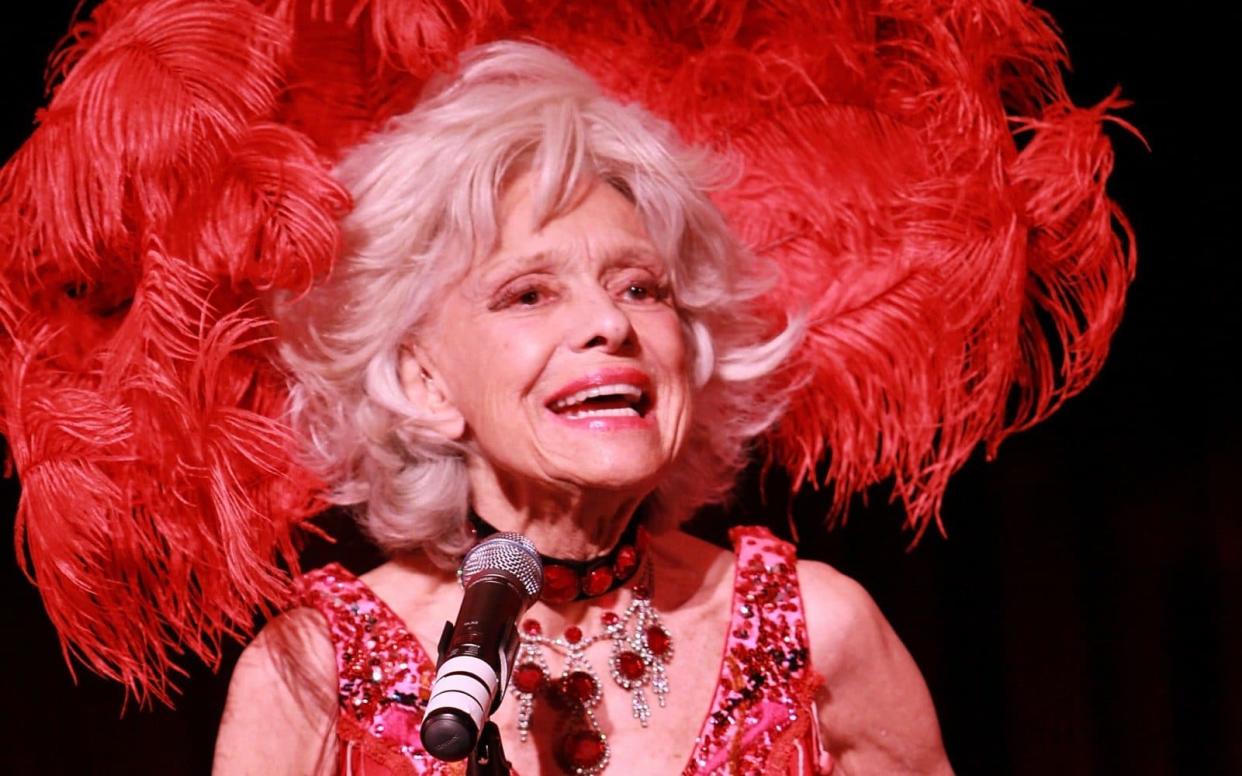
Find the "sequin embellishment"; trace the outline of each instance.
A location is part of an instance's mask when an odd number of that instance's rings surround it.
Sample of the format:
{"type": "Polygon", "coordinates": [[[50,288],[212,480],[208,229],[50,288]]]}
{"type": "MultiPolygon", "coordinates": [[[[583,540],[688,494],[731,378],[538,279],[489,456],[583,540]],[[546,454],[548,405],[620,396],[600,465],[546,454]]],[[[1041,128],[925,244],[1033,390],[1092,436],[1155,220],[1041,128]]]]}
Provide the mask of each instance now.
{"type": "Polygon", "coordinates": [[[380,759],[394,773],[437,774],[460,773],[460,764],[443,763],[430,756],[421,745],[419,730],[434,677],[434,663],[396,615],[367,586],[336,563],[298,578],[299,603],[319,610],[328,622],[337,657],[342,756],[347,756],[346,739],[363,738],[362,750],[380,759]],[[389,748],[386,742],[396,742],[401,758],[378,754],[389,748]]]}
{"type": "Polygon", "coordinates": [[[815,682],[809,663],[808,642],[796,570],[794,547],[777,539],[763,527],[740,527],[729,532],[737,553],[732,615],[721,674],[708,716],[683,776],[719,773],[759,774],[772,772],[773,760],[796,760],[808,770],[791,769],[787,772],[805,773],[814,768],[818,748],[811,725],[810,690],[815,682]]]}

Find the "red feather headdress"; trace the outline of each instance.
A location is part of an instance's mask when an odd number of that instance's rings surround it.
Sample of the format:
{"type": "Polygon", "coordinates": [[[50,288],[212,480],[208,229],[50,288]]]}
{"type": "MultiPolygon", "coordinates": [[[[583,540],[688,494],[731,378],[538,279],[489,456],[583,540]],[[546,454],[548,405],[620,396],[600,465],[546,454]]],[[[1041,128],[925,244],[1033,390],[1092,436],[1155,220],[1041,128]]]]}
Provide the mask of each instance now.
{"type": "Polygon", "coordinates": [[[424,81],[469,45],[499,38],[530,38],[564,52],[622,100],[635,101],[672,122],[687,140],[735,156],[742,173],[716,200],[733,228],[758,256],[779,266],[781,280],[765,302],[776,321],[788,310],[809,309],[809,336],[787,372],[804,385],[770,437],[772,455],[801,481],[829,482],[840,498],[890,477],[916,531],[936,520],[947,479],[982,442],[991,452],[1007,435],[1044,418],[1099,371],[1135,265],[1130,229],[1104,189],[1113,155],[1101,128],[1118,98],[1084,110],[1070,103],[1061,81],[1064,51],[1048,16],[1018,0],[690,0],[682,3],[498,0],[215,0],[108,0],[74,30],[52,64],[54,92],[34,134],[0,172],[0,425],[22,483],[16,539],[23,568],[38,585],[67,652],[138,693],[166,699],[179,652],[218,661],[220,637],[247,632],[255,609],[280,599],[297,560],[290,535],[319,507],[316,481],[292,461],[289,434],[279,421],[286,385],[273,360],[272,323],[257,300],[272,289],[302,291],[331,267],[348,196],[327,174],[333,159],[386,118],[411,108],[424,81]]]}

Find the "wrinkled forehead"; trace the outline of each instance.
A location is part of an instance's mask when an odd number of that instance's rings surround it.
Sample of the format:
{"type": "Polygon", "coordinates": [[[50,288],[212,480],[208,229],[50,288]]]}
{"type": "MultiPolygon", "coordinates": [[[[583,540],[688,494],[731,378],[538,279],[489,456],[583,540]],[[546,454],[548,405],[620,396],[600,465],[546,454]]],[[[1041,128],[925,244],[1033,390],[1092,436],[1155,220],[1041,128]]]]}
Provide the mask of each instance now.
{"type": "Polygon", "coordinates": [[[469,274],[489,274],[498,268],[508,271],[555,269],[584,260],[601,266],[625,262],[650,265],[652,269],[663,269],[668,262],[651,238],[645,222],[629,195],[628,190],[599,177],[585,178],[572,190],[555,202],[549,202],[561,192],[542,192],[536,174],[528,172],[516,178],[502,193],[496,208],[495,239],[488,245],[475,245],[468,270],[469,274]]]}

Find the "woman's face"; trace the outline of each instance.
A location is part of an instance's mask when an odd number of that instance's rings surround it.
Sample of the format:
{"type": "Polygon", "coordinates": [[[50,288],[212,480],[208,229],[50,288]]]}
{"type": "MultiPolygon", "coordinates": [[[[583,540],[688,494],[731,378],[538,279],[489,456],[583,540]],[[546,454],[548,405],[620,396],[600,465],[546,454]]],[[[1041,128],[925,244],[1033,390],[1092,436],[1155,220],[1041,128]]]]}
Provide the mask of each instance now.
{"type": "Polygon", "coordinates": [[[462,282],[450,288],[414,347],[422,371],[411,376],[411,364],[402,365],[407,388],[417,376],[464,420],[464,433],[483,464],[503,483],[642,493],[653,487],[676,454],[686,434],[691,412],[685,342],[670,290],[668,265],[657,251],[633,205],[613,187],[599,181],[583,194],[574,208],[540,228],[533,222],[531,188],[525,175],[512,184],[501,201],[501,236],[497,251],[474,262],[462,282]]]}

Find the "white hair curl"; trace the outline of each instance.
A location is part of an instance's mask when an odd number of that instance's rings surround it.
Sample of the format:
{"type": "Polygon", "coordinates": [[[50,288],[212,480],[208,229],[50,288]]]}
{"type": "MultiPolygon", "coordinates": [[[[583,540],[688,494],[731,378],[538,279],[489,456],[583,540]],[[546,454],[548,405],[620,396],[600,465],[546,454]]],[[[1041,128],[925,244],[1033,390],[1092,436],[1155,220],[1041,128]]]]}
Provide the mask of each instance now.
{"type": "Polygon", "coordinates": [[[670,263],[672,287],[691,357],[691,381],[696,390],[693,418],[683,450],[646,503],[654,531],[681,523],[702,505],[724,499],[746,458],[747,443],[777,419],[784,399],[768,379],[803,333],[798,321],[770,339],[752,310],[766,283],[705,193],[720,182],[720,163],[712,154],[683,145],[670,126],[640,108],[607,98],[591,78],[559,54],[529,43],[497,42],[463,53],[459,72],[431,81],[417,106],[348,152],[335,173],[352,194],[355,206],[343,220],[343,253],[330,276],[302,297],[278,299],[274,309],[280,328],[280,353],[291,372],[289,418],[306,443],[303,461],[328,484],[332,503],[355,506],[365,531],[389,553],[421,548],[442,560],[463,551],[469,494],[463,447],[433,432],[403,391],[398,375],[399,347],[429,314],[442,290],[465,272],[471,257],[489,254],[498,240],[498,204],[505,184],[521,171],[533,174],[536,216],[542,223],[570,209],[579,187],[593,179],[606,180],[631,198],[653,242],[670,263]]]}

